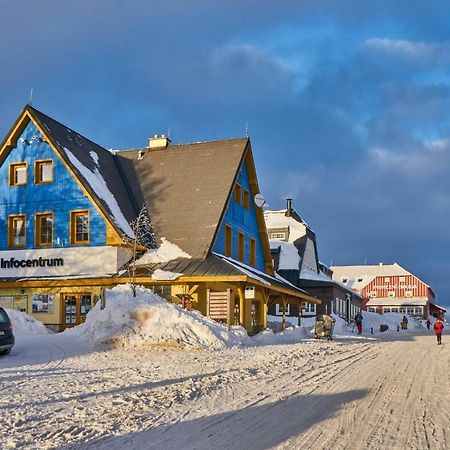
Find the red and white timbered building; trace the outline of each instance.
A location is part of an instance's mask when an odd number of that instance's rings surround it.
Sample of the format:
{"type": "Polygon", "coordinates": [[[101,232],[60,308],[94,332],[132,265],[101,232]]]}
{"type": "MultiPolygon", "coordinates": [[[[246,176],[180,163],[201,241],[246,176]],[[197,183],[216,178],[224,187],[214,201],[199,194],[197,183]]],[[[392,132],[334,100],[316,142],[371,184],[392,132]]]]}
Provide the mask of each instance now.
{"type": "Polygon", "coordinates": [[[430,316],[443,318],[446,311],[435,303],[435,295],[431,287],[396,263],[391,265],[387,265],[337,266],[332,267],[334,279],[357,291],[364,297],[366,309],[371,312],[384,313],[388,312],[397,313],[426,318],[430,316]]]}

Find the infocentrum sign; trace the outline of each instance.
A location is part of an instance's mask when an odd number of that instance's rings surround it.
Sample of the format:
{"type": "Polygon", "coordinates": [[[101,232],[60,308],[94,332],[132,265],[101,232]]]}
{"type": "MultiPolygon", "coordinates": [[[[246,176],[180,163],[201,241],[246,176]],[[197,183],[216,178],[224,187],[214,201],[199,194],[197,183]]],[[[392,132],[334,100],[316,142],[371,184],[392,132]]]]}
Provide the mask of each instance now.
{"type": "Polygon", "coordinates": [[[0,260],[0,268],[3,269],[24,268],[27,267],[45,267],[64,266],[64,258],[44,258],[40,257],[36,259],[16,259],[12,256],[9,260],[2,258],[0,260]]]}
{"type": "Polygon", "coordinates": [[[16,278],[81,277],[98,277],[111,276],[117,274],[121,267],[130,260],[131,254],[129,250],[123,247],[103,246],[86,246],[84,247],[71,247],[36,249],[25,249],[0,251],[0,279],[16,278]]]}

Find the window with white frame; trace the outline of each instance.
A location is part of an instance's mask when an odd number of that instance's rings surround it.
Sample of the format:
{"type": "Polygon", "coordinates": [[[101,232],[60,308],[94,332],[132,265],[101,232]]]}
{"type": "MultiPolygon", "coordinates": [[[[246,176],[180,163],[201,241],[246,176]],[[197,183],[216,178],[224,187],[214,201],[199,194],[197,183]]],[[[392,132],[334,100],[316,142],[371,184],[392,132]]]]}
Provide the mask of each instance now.
{"type": "Polygon", "coordinates": [[[412,296],[412,291],[405,291],[405,297],[407,297],[411,298],[412,296]]]}
{"type": "Polygon", "coordinates": [[[406,307],[400,307],[399,309],[399,313],[404,314],[406,314],[406,307]]]}
{"type": "Polygon", "coordinates": [[[316,314],[316,304],[312,303],[303,302],[302,305],[302,313],[303,315],[307,315],[309,314],[311,315],[316,314]]]}
{"type": "Polygon", "coordinates": [[[405,277],[399,277],[399,281],[400,283],[404,283],[405,281],[405,277]]]}
{"type": "Polygon", "coordinates": [[[388,291],[388,297],[392,298],[395,297],[395,291],[388,291]]]}
{"type": "Polygon", "coordinates": [[[419,307],[415,307],[414,310],[414,314],[417,315],[422,315],[423,313],[423,307],[421,306],[419,307]]]}
{"type": "MultiPolygon", "coordinates": [[[[281,304],[276,304],[276,315],[283,315],[283,305],[281,304]]],[[[288,315],[290,314],[290,305],[288,304],[286,304],[285,310],[285,314],[288,315]]]]}
{"type": "Polygon", "coordinates": [[[392,307],[391,310],[392,313],[399,313],[399,308],[397,307],[392,307]]]}
{"type": "Polygon", "coordinates": [[[406,309],[406,313],[409,315],[413,315],[414,313],[414,307],[407,307],[406,309]]]}
{"type": "Polygon", "coordinates": [[[376,308],[374,307],[369,307],[368,310],[370,312],[376,313],[376,308]]]}
{"type": "Polygon", "coordinates": [[[383,313],[390,313],[391,311],[391,307],[383,307],[383,313]]]}

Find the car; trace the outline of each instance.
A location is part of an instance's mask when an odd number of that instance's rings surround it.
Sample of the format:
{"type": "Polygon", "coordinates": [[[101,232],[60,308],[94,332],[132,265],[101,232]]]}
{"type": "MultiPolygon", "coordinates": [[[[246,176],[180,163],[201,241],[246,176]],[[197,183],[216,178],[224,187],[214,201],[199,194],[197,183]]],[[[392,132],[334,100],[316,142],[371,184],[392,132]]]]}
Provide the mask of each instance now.
{"type": "Polygon", "coordinates": [[[0,354],[9,354],[15,343],[15,338],[13,334],[12,325],[11,321],[8,315],[4,309],[0,307],[0,354]]]}

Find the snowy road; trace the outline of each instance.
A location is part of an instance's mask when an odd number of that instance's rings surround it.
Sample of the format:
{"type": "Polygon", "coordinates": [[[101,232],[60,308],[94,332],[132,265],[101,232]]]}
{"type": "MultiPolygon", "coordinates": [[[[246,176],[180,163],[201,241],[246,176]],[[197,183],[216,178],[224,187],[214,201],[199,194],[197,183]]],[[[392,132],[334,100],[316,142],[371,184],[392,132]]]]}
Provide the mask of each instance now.
{"type": "Polygon", "coordinates": [[[185,351],[177,349],[148,348],[142,351],[73,352],[78,344],[61,335],[40,336],[18,345],[10,358],[0,358],[0,448],[45,448],[144,449],[148,448],[249,449],[281,448],[298,449],[450,449],[450,343],[444,335],[444,345],[438,347],[433,336],[422,333],[396,341],[344,339],[330,343],[310,341],[291,345],[278,345],[215,351],[185,351]]]}

